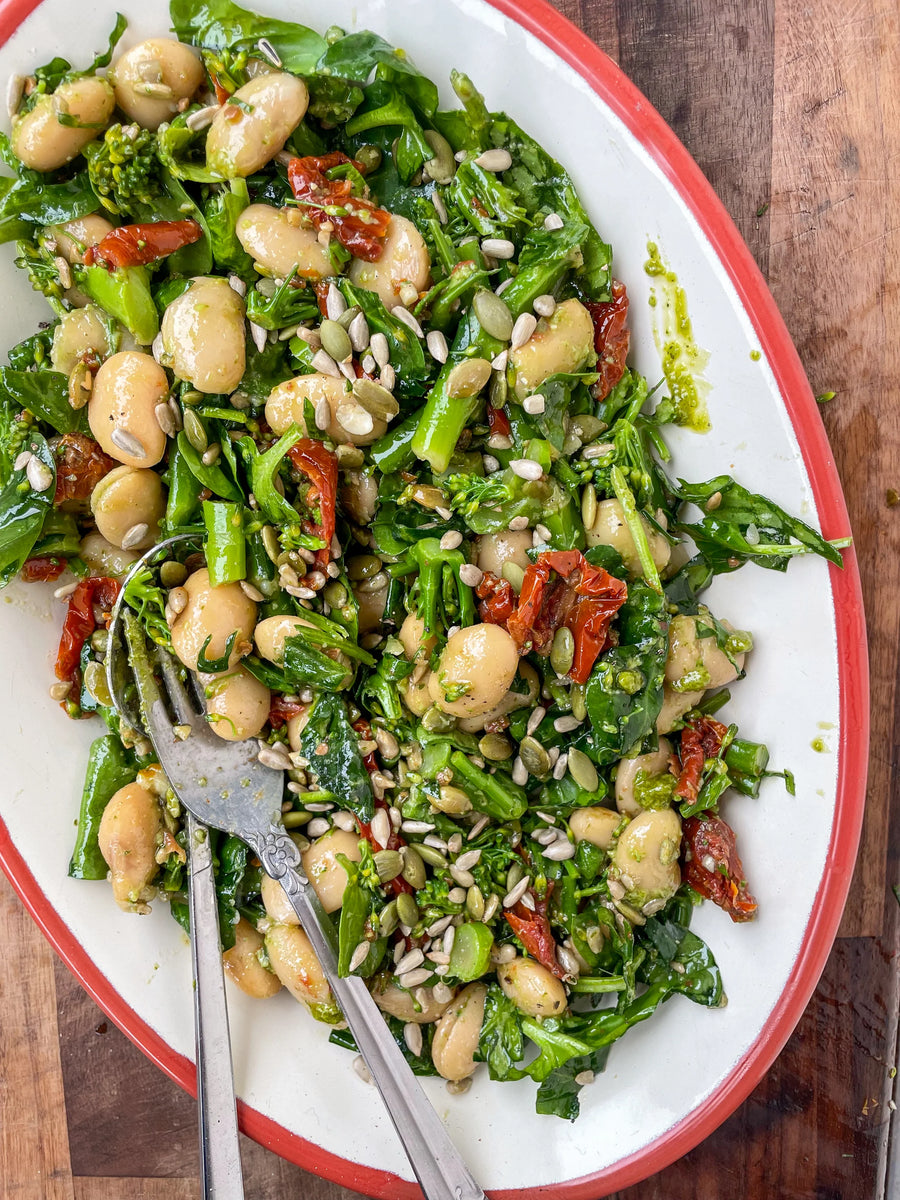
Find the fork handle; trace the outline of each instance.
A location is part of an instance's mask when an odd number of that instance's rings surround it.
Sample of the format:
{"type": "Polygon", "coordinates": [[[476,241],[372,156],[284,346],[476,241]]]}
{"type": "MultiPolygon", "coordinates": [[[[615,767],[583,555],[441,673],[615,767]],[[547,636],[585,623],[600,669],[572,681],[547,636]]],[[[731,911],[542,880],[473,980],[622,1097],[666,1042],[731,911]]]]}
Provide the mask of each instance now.
{"type": "Polygon", "coordinates": [[[187,813],[190,883],[189,893],[192,961],[194,976],[194,1002],[201,1179],[205,1200],[243,1200],[244,1196],[227,1011],[222,964],[217,902],[213,876],[211,844],[207,829],[187,813]]]}
{"type": "Polygon", "coordinates": [[[272,829],[268,837],[255,848],[267,873],[279,879],[305,931],[364,1060],[379,1091],[424,1194],[426,1200],[487,1200],[449,1137],[445,1127],[422,1090],[362,979],[338,976],[335,928],[303,875],[295,868],[299,857],[296,847],[283,830],[272,829]]]}

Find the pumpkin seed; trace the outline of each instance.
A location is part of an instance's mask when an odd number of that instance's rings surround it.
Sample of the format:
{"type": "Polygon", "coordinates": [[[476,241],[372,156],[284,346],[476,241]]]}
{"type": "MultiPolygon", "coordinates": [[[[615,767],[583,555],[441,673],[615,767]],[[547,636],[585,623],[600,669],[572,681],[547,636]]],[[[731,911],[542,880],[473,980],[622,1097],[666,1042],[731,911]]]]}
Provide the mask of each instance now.
{"type": "Polygon", "coordinates": [[[455,727],[456,722],[454,717],[434,707],[428,709],[422,718],[422,725],[429,732],[446,732],[455,727]]]}
{"type": "Polygon", "coordinates": [[[455,173],[456,165],[453,149],[447,140],[439,132],[432,130],[426,130],[424,134],[425,139],[434,152],[434,156],[424,163],[423,167],[432,180],[439,184],[449,184],[453,179],[455,173]]]}
{"type": "Polygon", "coordinates": [[[491,733],[484,736],[479,743],[479,751],[483,757],[492,761],[507,761],[512,755],[513,751],[510,742],[503,736],[495,733],[491,733]]]}
{"type": "Polygon", "coordinates": [[[462,361],[452,368],[447,378],[446,385],[447,396],[454,399],[463,399],[472,397],[478,394],[490,380],[492,371],[490,362],[483,358],[476,357],[462,361]]]}
{"type": "Polygon", "coordinates": [[[352,582],[366,579],[378,573],[382,568],[382,560],[376,555],[359,555],[350,559],[347,564],[347,576],[352,582]]]}
{"type": "Polygon", "coordinates": [[[571,670],[575,649],[574,637],[571,631],[565,627],[559,627],[554,636],[550,656],[551,665],[559,676],[564,676],[571,670]]]}
{"type": "Polygon", "coordinates": [[[184,431],[188,441],[198,453],[203,454],[208,448],[208,437],[204,426],[201,420],[193,410],[186,409],[183,416],[184,424],[184,431]]]}
{"type": "Polygon", "coordinates": [[[182,585],[187,577],[188,573],[187,568],[181,563],[174,560],[167,560],[160,565],[159,572],[159,578],[161,586],[168,590],[182,585]]]}
{"type": "Polygon", "coordinates": [[[472,918],[477,921],[481,921],[484,915],[485,909],[485,902],[483,894],[476,883],[468,889],[466,901],[466,905],[467,911],[472,918]]]}
{"type": "Polygon", "coordinates": [[[473,805],[467,794],[459,788],[448,785],[442,785],[439,790],[439,797],[432,797],[432,804],[441,811],[451,815],[459,815],[471,811],[473,805]]]}
{"type": "Polygon", "coordinates": [[[374,854],[373,859],[381,883],[387,883],[399,876],[403,868],[403,858],[398,850],[380,850],[374,854]]]}
{"type": "Polygon", "coordinates": [[[379,915],[379,931],[382,936],[389,936],[397,927],[399,920],[397,913],[397,904],[396,900],[391,900],[381,911],[379,915]]]}
{"type": "Polygon", "coordinates": [[[380,384],[373,380],[360,376],[353,385],[353,392],[360,404],[373,416],[389,421],[399,413],[399,404],[390,392],[380,384]]]}
{"type": "Polygon", "coordinates": [[[420,856],[424,861],[433,867],[440,868],[446,868],[448,865],[448,860],[442,853],[435,848],[423,843],[416,844],[416,849],[420,856]]]}
{"type": "Polygon", "coordinates": [[[390,581],[386,572],[381,571],[361,582],[357,590],[361,593],[371,593],[379,591],[387,587],[390,581]]]}
{"type": "Polygon", "coordinates": [[[599,777],[595,765],[582,751],[576,748],[571,748],[568,753],[568,771],[575,783],[584,790],[591,793],[596,792],[599,785],[599,777]]]}
{"type": "Polygon", "coordinates": [[[495,371],[492,376],[489,392],[489,396],[490,402],[493,408],[498,409],[503,408],[507,401],[509,392],[507,377],[505,371],[495,371]]]}
{"type": "Polygon", "coordinates": [[[326,319],[322,323],[319,329],[323,349],[334,361],[339,363],[350,357],[352,353],[352,344],[348,333],[336,320],[326,319]]]}
{"type": "Polygon", "coordinates": [[[375,145],[368,144],[360,147],[354,154],[355,160],[364,168],[364,172],[368,174],[378,169],[381,164],[383,156],[381,150],[375,145]]]}
{"type": "Polygon", "coordinates": [[[339,466],[343,469],[354,469],[362,466],[365,460],[363,451],[360,448],[353,445],[344,443],[337,446],[335,452],[339,466]]]}
{"type": "Polygon", "coordinates": [[[411,928],[415,926],[419,919],[419,910],[414,898],[408,893],[404,892],[397,896],[397,913],[401,923],[411,928]]]}
{"type": "Polygon", "coordinates": [[[107,682],[105,667],[99,662],[93,660],[87,663],[84,672],[84,685],[88,691],[96,700],[99,704],[105,707],[112,707],[113,703],[107,682]]]}
{"type": "Polygon", "coordinates": [[[504,342],[509,341],[513,329],[514,321],[510,310],[505,301],[489,289],[479,289],[473,297],[472,306],[483,330],[490,336],[504,342]]]}
{"type": "Polygon", "coordinates": [[[68,399],[70,407],[74,410],[78,411],[86,406],[90,398],[93,382],[93,376],[87,364],[79,361],[71,372],[68,382],[68,399]]]}
{"type": "Polygon", "coordinates": [[[506,893],[510,892],[525,876],[525,870],[521,863],[515,861],[509,868],[506,879],[506,893]]]}
{"type": "Polygon", "coordinates": [[[447,500],[442,491],[435,487],[427,485],[417,485],[412,488],[410,495],[415,502],[423,507],[433,510],[446,505],[447,500]]]}
{"type": "Polygon", "coordinates": [[[273,526],[267,525],[261,529],[261,535],[264,549],[268,557],[273,563],[277,563],[282,551],[277,534],[273,526]]]}
{"type": "Polygon", "coordinates": [[[581,510],[583,525],[586,530],[590,530],[593,526],[596,516],[598,504],[595,489],[591,484],[587,484],[583,490],[581,500],[581,510]]]}
{"type": "Polygon", "coordinates": [[[333,581],[327,585],[323,591],[323,597],[330,607],[339,609],[343,608],[347,601],[347,592],[343,585],[337,581],[333,581]]]}
{"type": "Polygon", "coordinates": [[[506,560],[502,566],[502,575],[505,580],[509,582],[515,592],[520,593],[523,585],[525,572],[520,565],[510,560],[506,560]]]}
{"type": "Polygon", "coordinates": [[[401,873],[404,880],[412,887],[417,890],[425,886],[427,876],[423,859],[416,849],[411,846],[406,846],[403,851],[403,861],[401,873]]]}
{"type": "Polygon", "coordinates": [[[355,305],[345,309],[340,316],[336,318],[338,324],[346,331],[350,334],[350,328],[354,320],[363,313],[359,305],[355,305]]]}
{"type": "Polygon", "coordinates": [[[572,419],[572,431],[586,443],[591,441],[608,428],[606,423],[591,414],[581,414],[572,419]]]}
{"type": "Polygon", "coordinates": [[[570,697],[572,716],[582,721],[587,717],[587,711],[583,685],[573,685],[570,691],[570,697]]]}
{"type": "Polygon", "coordinates": [[[204,398],[203,393],[194,389],[189,389],[182,392],[180,398],[183,404],[190,405],[195,405],[200,403],[204,398]]]}
{"type": "Polygon", "coordinates": [[[538,779],[545,778],[550,772],[551,764],[549,755],[542,745],[533,737],[527,736],[520,742],[519,751],[519,756],[528,773],[538,779]]]}

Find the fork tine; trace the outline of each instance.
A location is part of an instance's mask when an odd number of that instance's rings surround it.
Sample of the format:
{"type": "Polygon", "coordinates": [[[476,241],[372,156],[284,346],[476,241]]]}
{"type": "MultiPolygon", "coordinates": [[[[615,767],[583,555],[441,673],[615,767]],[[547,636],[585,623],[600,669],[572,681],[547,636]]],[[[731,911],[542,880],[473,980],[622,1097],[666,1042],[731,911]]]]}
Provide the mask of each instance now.
{"type": "Polygon", "coordinates": [[[176,717],[179,723],[193,726],[197,719],[198,714],[196,707],[192,704],[190,695],[182,682],[178,668],[171,655],[163,647],[157,647],[156,657],[162,673],[166,690],[176,717]]]}
{"type": "Polygon", "coordinates": [[[122,626],[137,689],[144,726],[152,740],[161,735],[167,735],[167,741],[172,739],[172,724],[166,711],[161,692],[154,676],[144,632],[139,619],[130,609],[122,611],[122,626]]]}

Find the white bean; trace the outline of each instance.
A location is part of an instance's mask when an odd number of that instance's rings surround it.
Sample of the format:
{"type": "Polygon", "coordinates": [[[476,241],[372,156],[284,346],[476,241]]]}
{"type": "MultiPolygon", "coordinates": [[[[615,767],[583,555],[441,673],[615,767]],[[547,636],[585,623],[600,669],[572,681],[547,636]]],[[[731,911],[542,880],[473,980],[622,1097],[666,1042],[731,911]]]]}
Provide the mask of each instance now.
{"type": "Polygon", "coordinates": [[[637,908],[655,900],[668,900],[679,887],[681,880],[679,857],[681,838],[681,817],[672,809],[645,811],[632,820],[620,836],[614,854],[613,860],[626,891],[625,899],[637,908]]]}
{"type": "Polygon", "coordinates": [[[167,439],[155,416],[155,407],[166,398],[170,386],[164,370],[149,354],[133,351],[122,351],[108,358],[100,367],[96,375],[88,407],[89,424],[94,437],[106,453],[128,467],[151,467],[160,461],[164,453],[167,439]],[[112,439],[116,430],[122,431],[138,442],[145,453],[139,454],[127,452],[112,439]]]}
{"type": "Polygon", "coordinates": [[[328,253],[319,241],[315,229],[295,223],[300,216],[299,209],[278,209],[268,204],[252,204],[242,212],[236,222],[235,232],[245,251],[274,278],[286,279],[296,271],[298,276],[305,279],[320,279],[333,274],[334,270],[328,253]]]}
{"type": "Polygon", "coordinates": [[[261,876],[261,884],[260,888],[262,901],[267,914],[276,924],[285,925],[299,925],[300,921],[285,891],[280,882],[263,872],[261,876]]]}
{"type": "Polygon", "coordinates": [[[437,1022],[432,1043],[432,1059],[435,1067],[443,1078],[455,1082],[470,1077],[475,1070],[474,1054],[478,1047],[483,1020],[487,990],[486,985],[476,982],[465,987],[451,1002],[437,1022]]]}
{"type": "Polygon", "coordinates": [[[189,288],[168,305],[162,318],[161,333],[165,365],[171,367],[178,378],[188,381],[199,391],[209,394],[228,393],[236,389],[245,372],[246,364],[244,301],[223,277],[200,277],[193,280],[189,288]]]}
{"type": "Polygon", "coordinates": [[[242,664],[228,671],[214,675],[201,673],[200,680],[205,692],[206,706],[210,727],[215,734],[226,741],[243,741],[258,735],[268,719],[271,703],[271,695],[268,687],[257,679],[242,664]]]}
{"type": "Polygon", "coordinates": [[[511,562],[521,567],[523,571],[527,569],[531,562],[527,552],[532,548],[533,540],[531,530],[507,530],[478,537],[476,564],[483,572],[490,572],[499,577],[502,575],[502,570],[504,562],[511,562]]]}
{"type": "Polygon", "coordinates": [[[489,712],[504,698],[515,676],[519,663],[519,655],[512,637],[500,626],[486,623],[473,625],[458,631],[449,638],[442,654],[439,667],[432,677],[430,688],[433,700],[442,710],[456,716],[475,717],[489,712]]]}
{"type": "Polygon", "coordinates": [[[98,532],[91,532],[82,539],[80,545],[80,556],[93,574],[118,578],[124,575],[139,555],[135,550],[123,550],[112,545],[98,532]]]}
{"type": "Polygon", "coordinates": [[[256,621],[257,605],[245,595],[237,582],[211,587],[208,570],[204,567],[191,574],[183,584],[189,595],[187,605],[177,617],[170,631],[174,652],[186,667],[197,670],[197,659],[206,639],[210,637],[205,656],[209,661],[223,656],[228,638],[237,631],[229,656],[228,665],[231,669],[250,648],[252,634],[256,621]]]}
{"type": "Polygon", "coordinates": [[[101,360],[107,357],[111,349],[108,338],[108,328],[100,309],[90,304],[83,308],[76,308],[64,313],[54,331],[50,354],[52,368],[68,376],[85,355],[94,354],[101,360]]]}
{"type": "Polygon", "coordinates": [[[310,622],[298,616],[287,614],[281,614],[263,619],[255,628],[254,638],[258,652],[263,657],[276,664],[282,663],[284,652],[284,642],[289,638],[297,635],[298,629],[312,627],[310,622]]]}
{"type": "Polygon", "coordinates": [[[382,253],[378,260],[370,263],[358,258],[352,260],[348,275],[355,285],[377,293],[388,311],[400,304],[400,290],[403,283],[411,284],[419,293],[425,289],[430,276],[431,264],[426,244],[415,225],[405,217],[393,215],[389,224],[382,253]]]}
{"type": "Polygon", "coordinates": [[[129,549],[144,549],[154,544],[159,535],[159,525],[165,513],[166,502],[161,477],[153,470],[121,466],[115,468],[102,478],[95,487],[90,498],[91,509],[99,531],[108,542],[121,549],[126,536],[136,525],[147,525],[147,533],[143,538],[129,543],[129,549]]]}
{"type": "Polygon", "coordinates": [[[504,993],[525,1015],[543,1017],[562,1015],[566,1008],[567,998],[564,986],[546,967],[532,959],[519,956],[497,967],[497,980],[504,993]]]}
{"type": "Polygon", "coordinates": [[[509,361],[515,370],[515,388],[517,396],[522,399],[531,394],[551,375],[557,373],[573,373],[581,369],[593,359],[594,327],[588,310],[576,299],[569,299],[558,306],[550,317],[541,319],[531,337],[521,346],[510,352],[509,361]]]}
{"type": "Polygon", "coordinates": [[[112,796],[103,812],[98,832],[99,849],[110,870],[114,899],[126,911],[149,912],[146,902],[154,894],[148,885],[160,869],[155,857],[161,841],[162,827],[162,813],[156,797],[138,783],[130,783],[121,788],[112,796]]]}
{"type": "Polygon", "coordinates": [[[153,38],[140,43],[123,54],[115,63],[109,73],[118,106],[130,119],[145,128],[155,131],[162,122],[170,120],[179,110],[179,102],[191,98],[204,80],[204,69],[197,52],[190,47],[171,38],[153,38]]]}
{"type": "Polygon", "coordinates": [[[374,417],[371,431],[363,434],[349,433],[338,419],[338,407],[346,401],[351,386],[345,379],[318,372],[287,380],[273,388],[267,400],[265,410],[266,419],[274,432],[280,435],[294,422],[306,432],[305,408],[308,401],[315,410],[318,403],[323,400],[328,404],[329,420],[325,432],[336,442],[363,446],[371,444],[386,432],[387,424],[381,417],[374,417]]]}
{"type": "Polygon", "coordinates": [[[660,736],[657,750],[631,758],[623,758],[618,764],[615,782],[615,796],[618,812],[631,817],[637,817],[643,810],[634,797],[634,783],[639,773],[643,772],[649,775],[659,774],[667,770],[672,751],[671,745],[666,738],[660,736]]]}
{"type": "Polygon", "coordinates": [[[436,635],[432,634],[426,638],[424,622],[419,618],[416,612],[410,612],[404,619],[398,634],[406,658],[411,661],[418,659],[428,660],[437,642],[436,635]]]}
{"type": "Polygon", "coordinates": [[[226,178],[246,177],[259,170],[282,150],[287,139],[303,118],[308,106],[308,92],[305,84],[298,77],[282,72],[275,72],[255,77],[235,92],[233,99],[243,103],[246,108],[232,102],[223,105],[213,120],[208,133],[206,148],[208,166],[226,178]]]}
{"type": "MultiPolygon", "coordinates": [[[[631,532],[626,522],[621,502],[614,498],[598,502],[595,518],[591,528],[586,530],[587,546],[608,545],[618,551],[628,572],[635,577],[643,571],[631,532]]],[[[652,558],[658,570],[664,569],[669,563],[671,548],[666,538],[648,522],[644,516],[640,514],[640,520],[646,535],[652,558]]]]}
{"type": "Polygon", "coordinates": [[[577,841],[586,841],[606,851],[612,844],[616,830],[622,822],[622,817],[619,812],[598,806],[576,808],[569,820],[570,828],[577,841]]]}
{"type": "Polygon", "coordinates": [[[105,218],[95,213],[68,222],[62,225],[49,227],[49,232],[56,241],[58,253],[69,263],[83,264],[85,251],[89,248],[97,245],[115,227],[105,218]]]}
{"type": "Polygon", "coordinates": [[[372,990],[373,998],[380,1009],[406,1023],[427,1024],[436,1021],[446,1010],[451,1000],[439,1001],[435,999],[431,988],[416,989],[415,995],[410,991],[402,989],[391,983],[385,983],[383,976],[372,990]]]}
{"type": "Polygon", "coordinates": [[[316,1019],[331,1024],[337,1024],[342,1020],[342,1016],[307,935],[299,925],[275,925],[266,932],[265,945],[272,968],[278,978],[297,1000],[305,1004],[316,1019]]]}
{"type": "Polygon", "coordinates": [[[301,856],[303,869],[326,912],[333,912],[340,908],[347,883],[347,872],[336,857],[339,853],[344,855],[352,862],[359,862],[362,856],[359,847],[359,835],[335,828],[316,840],[301,856]]]}
{"type": "Polygon", "coordinates": [[[281,990],[282,983],[273,972],[265,968],[260,961],[259,954],[264,945],[264,938],[251,924],[242,917],[235,928],[235,941],[233,946],[223,954],[223,964],[226,974],[240,989],[253,998],[268,998],[281,990]]]}
{"type": "Polygon", "coordinates": [[[113,90],[106,80],[97,76],[87,76],[58,86],[54,93],[40,96],[31,111],[14,119],[11,141],[13,151],[27,167],[42,172],[49,172],[63,166],[81,153],[85,146],[100,135],[114,108],[113,90]],[[69,125],[60,123],[60,116],[71,118],[76,124],[69,125]]]}
{"type": "MultiPolygon", "coordinates": [[[[684,685],[690,684],[690,691],[700,691],[723,686],[735,680],[744,662],[744,654],[735,655],[736,666],[718,646],[715,636],[698,637],[696,618],[679,614],[674,617],[669,626],[669,645],[665,676],[666,682],[677,690],[685,690],[684,685]]],[[[729,629],[727,622],[721,622],[729,629]]]]}

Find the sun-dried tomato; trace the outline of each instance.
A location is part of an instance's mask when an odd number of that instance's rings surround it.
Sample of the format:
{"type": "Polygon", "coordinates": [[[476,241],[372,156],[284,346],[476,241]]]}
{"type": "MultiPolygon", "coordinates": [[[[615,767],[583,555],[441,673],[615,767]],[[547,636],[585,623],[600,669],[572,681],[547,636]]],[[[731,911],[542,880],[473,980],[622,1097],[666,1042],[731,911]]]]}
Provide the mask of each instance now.
{"type": "Polygon", "coordinates": [[[679,754],[681,767],[674,795],[690,802],[696,801],[705,761],[718,755],[728,728],[710,717],[700,716],[694,718],[687,723],[682,731],[679,754]]]}
{"type": "Polygon", "coordinates": [[[533,912],[520,901],[511,909],[505,911],[504,915],[513,932],[528,952],[555,976],[562,979],[567,973],[558,960],[557,947],[546,912],[552,889],[551,883],[544,897],[540,899],[532,890],[531,897],[535,906],[533,912]]]}
{"type": "Polygon", "coordinates": [[[87,500],[100,480],[118,465],[116,461],[104,453],[97,442],[92,438],[80,433],[65,433],[59,440],[54,451],[57,469],[54,503],[57,507],[65,503],[87,500]]]}
{"type": "Polygon", "coordinates": [[[86,265],[103,264],[110,270],[119,268],[146,265],[168,256],[183,247],[199,240],[203,235],[203,230],[199,223],[193,220],[167,221],[121,226],[104,236],[98,244],[88,249],[84,260],[86,265]]]}
{"type": "Polygon", "coordinates": [[[574,658],[569,674],[574,683],[585,684],[598,656],[607,645],[610,623],[627,597],[627,585],[601,568],[588,563],[579,550],[543,552],[526,570],[516,611],[507,620],[507,628],[522,653],[531,650],[542,656],[549,655],[556,631],[562,627],[570,628],[575,642],[574,658]]]}
{"type": "Polygon", "coordinates": [[[61,635],[55,670],[57,678],[64,682],[75,682],[79,668],[80,658],[84,644],[98,626],[95,620],[95,607],[101,610],[103,620],[107,621],[120,589],[119,581],[106,577],[90,577],[81,581],[68,599],[68,608],[61,635]]]}
{"type": "Polygon", "coordinates": [[[59,578],[66,568],[67,558],[56,556],[36,556],[25,561],[20,572],[20,577],[25,583],[53,581],[59,578]]]}
{"type": "Polygon", "coordinates": [[[743,867],[737,851],[735,833],[721,817],[705,815],[686,819],[683,826],[684,860],[684,880],[701,895],[711,900],[729,914],[734,923],[752,920],[757,914],[758,905],[749,890],[743,867]]]}
{"type": "Polygon", "coordinates": [[[629,303],[625,284],[613,279],[611,289],[612,300],[605,302],[585,302],[594,324],[595,336],[594,347],[599,357],[596,369],[600,377],[594,389],[596,399],[603,400],[624,375],[630,342],[630,333],[626,325],[629,303]]]}
{"type": "Polygon", "coordinates": [[[353,161],[340,151],[325,155],[291,159],[288,168],[288,178],[295,197],[305,210],[316,229],[333,233],[336,240],[355,257],[372,262],[377,261],[382,255],[391,214],[370,201],[352,195],[352,182],[348,179],[328,179],[326,172],[339,165],[353,161]]]}
{"type": "Polygon", "coordinates": [[[516,608],[516,596],[509,582],[499,578],[491,572],[485,572],[475,590],[479,603],[478,610],[483,622],[500,625],[505,624],[516,608]]]}
{"type": "Polygon", "coordinates": [[[509,437],[511,432],[511,427],[508,415],[504,408],[496,408],[492,405],[489,405],[487,411],[489,431],[490,436],[502,436],[509,437]]]}
{"type": "Polygon", "coordinates": [[[299,701],[289,700],[280,695],[275,695],[271,701],[268,720],[272,728],[278,729],[294,717],[301,714],[308,706],[299,701]]]}
{"type": "Polygon", "coordinates": [[[320,442],[313,439],[302,438],[288,451],[288,456],[295,467],[310,479],[312,486],[307,496],[308,502],[318,506],[322,523],[315,527],[316,535],[321,537],[326,546],[316,552],[316,564],[324,570],[331,559],[331,548],[336,526],[336,509],[338,478],[338,465],[336,456],[320,442]]]}

